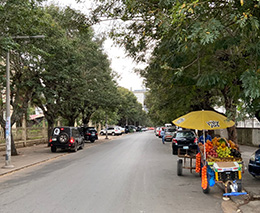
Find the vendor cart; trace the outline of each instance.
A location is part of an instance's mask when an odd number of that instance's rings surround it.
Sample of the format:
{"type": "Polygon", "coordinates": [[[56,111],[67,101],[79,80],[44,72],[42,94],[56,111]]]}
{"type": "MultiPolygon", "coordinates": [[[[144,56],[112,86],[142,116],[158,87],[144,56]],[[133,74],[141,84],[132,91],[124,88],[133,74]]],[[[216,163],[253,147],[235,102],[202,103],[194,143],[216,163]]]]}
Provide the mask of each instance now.
{"type": "Polygon", "coordinates": [[[202,157],[202,161],[201,165],[203,165],[201,173],[202,173],[201,178],[202,187],[203,193],[209,193],[210,189],[210,187],[213,187],[216,183],[221,184],[223,184],[225,193],[224,192],[223,196],[236,196],[246,194],[245,192],[242,192],[242,181],[243,163],[242,159],[220,159],[222,160],[218,162],[216,161],[204,161],[202,157]],[[205,172],[206,176],[205,177],[205,173],[203,176],[203,172],[205,172]],[[204,168],[207,171],[203,171],[204,168]],[[206,181],[206,184],[202,183],[206,181]]]}
{"type": "Polygon", "coordinates": [[[182,175],[183,171],[183,169],[189,169],[190,171],[191,174],[192,172],[192,170],[196,169],[193,162],[194,162],[194,159],[196,159],[196,155],[198,151],[198,149],[183,149],[179,148],[178,151],[178,155],[179,159],[177,161],[177,175],[180,176],[182,175]]]}
{"type": "Polygon", "coordinates": [[[228,196],[235,196],[245,194],[247,194],[242,192],[242,185],[241,181],[242,177],[243,164],[242,159],[237,157],[235,151],[239,151],[232,141],[229,143],[225,138],[221,141],[215,141],[215,144],[206,144],[205,135],[205,130],[210,130],[223,129],[234,126],[236,124],[232,121],[229,121],[226,117],[220,114],[213,111],[204,110],[198,111],[191,112],[172,121],[175,125],[184,128],[195,129],[203,131],[203,143],[199,144],[200,149],[199,153],[195,155],[191,155],[187,154],[183,156],[177,156],[184,158],[184,166],[181,164],[183,163],[182,159],[178,159],[177,175],[182,175],[182,168],[189,168],[192,173],[192,160],[196,157],[196,172],[200,173],[201,179],[201,185],[204,193],[209,193],[209,187],[213,187],[216,183],[220,183],[224,185],[225,189],[224,198],[228,196]],[[188,158],[190,165],[185,167],[185,163],[188,158]],[[231,150],[235,152],[231,154],[231,150]]]}

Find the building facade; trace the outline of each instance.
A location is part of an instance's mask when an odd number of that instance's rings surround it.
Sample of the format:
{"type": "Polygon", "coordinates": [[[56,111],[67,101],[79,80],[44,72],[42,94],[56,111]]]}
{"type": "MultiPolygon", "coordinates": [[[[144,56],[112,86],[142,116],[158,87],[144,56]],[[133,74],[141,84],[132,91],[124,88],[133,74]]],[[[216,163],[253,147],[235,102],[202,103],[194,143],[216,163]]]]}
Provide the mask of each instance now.
{"type": "Polygon", "coordinates": [[[148,90],[143,89],[141,90],[134,90],[133,92],[136,97],[138,102],[142,104],[143,110],[147,112],[148,110],[146,107],[145,103],[145,99],[147,91],[148,90]]]}

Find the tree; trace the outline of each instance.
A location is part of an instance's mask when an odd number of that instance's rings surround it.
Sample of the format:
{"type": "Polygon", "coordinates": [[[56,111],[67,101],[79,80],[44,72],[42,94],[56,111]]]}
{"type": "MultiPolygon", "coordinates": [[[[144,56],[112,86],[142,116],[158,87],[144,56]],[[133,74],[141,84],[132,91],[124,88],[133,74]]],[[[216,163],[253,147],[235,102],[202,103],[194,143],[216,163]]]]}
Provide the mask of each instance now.
{"type": "Polygon", "coordinates": [[[87,125],[90,119],[94,112],[95,112],[100,108],[106,111],[114,110],[118,103],[118,94],[116,86],[116,83],[114,79],[116,77],[110,68],[110,63],[107,56],[103,52],[102,45],[102,41],[94,43],[88,47],[83,50],[84,55],[84,59],[83,68],[86,81],[85,82],[85,88],[82,94],[85,98],[81,107],[82,121],[83,125],[87,125]]]}
{"type": "MultiPolygon", "coordinates": [[[[21,1],[14,1],[2,1],[0,5],[0,29],[1,33],[0,46],[1,62],[0,60],[1,72],[1,76],[5,76],[5,67],[6,65],[5,60],[7,51],[11,52],[10,62],[11,78],[10,82],[11,86],[11,103],[12,107],[11,126],[16,122],[20,120],[27,109],[29,100],[30,100],[34,89],[32,83],[35,73],[37,73],[39,69],[38,65],[39,59],[39,54],[35,53],[37,49],[36,45],[38,41],[30,40],[30,41],[22,39],[21,40],[13,38],[18,35],[36,35],[34,34],[42,23],[39,18],[42,14],[41,10],[38,6],[38,1],[31,1],[27,0],[21,1]]],[[[3,101],[1,101],[0,111],[1,109],[0,120],[2,128],[5,129],[5,121],[3,115],[4,106],[3,105],[3,101]]],[[[14,142],[12,137],[11,142],[11,155],[17,155],[17,153],[14,142]]],[[[1,90],[3,91],[5,87],[5,78],[1,78],[1,90]]]]}
{"type": "Polygon", "coordinates": [[[120,126],[124,126],[130,124],[134,124],[140,123],[141,120],[143,115],[142,112],[142,106],[141,104],[137,102],[137,99],[133,93],[127,89],[122,87],[118,87],[118,91],[120,95],[120,102],[118,106],[118,113],[120,118],[119,123],[120,126]]]}
{"type": "MultiPolygon", "coordinates": [[[[153,53],[154,60],[148,62],[153,63],[155,62],[161,71],[160,75],[169,74],[170,80],[168,87],[178,90],[174,85],[178,76],[185,79],[185,84],[188,79],[193,80],[193,86],[190,91],[181,90],[181,93],[186,92],[188,97],[192,96],[194,92],[201,97],[205,94],[209,95],[209,107],[212,107],[221,100],[226,109],[226,113],[228,117],[234,120],[236,115],[236,107],[240,102],[239,100],[249,94],[245,89],[246,87],[245,83],[242,79],[247,69],[252,70],[257,70],[259,66],[259,38],[259,1],[206,1],[200,2],[192,0],[183,2],[179,1],[132,1],[104,1],[98,6],[94,12],[94,20],[98,20],[103,16],[128,21],[124,29],[119,30],[115,29],[111,32],[113,37],[126,47],[127,51],[138,60],[143,60],[145,51],[152,45],[157,48],[153,53]],[[164,52],[164,46],[170,47],[168,51],[164,52]]],[[[234,128],[229,129],[230,138],[236,141],[236,133],[234,128]]],[[[153,73],[154,69],[151,67],[144,72],[146,77],[153,73]]],[[[183,98],[181,102],[192,103],[189,99],[183,98]]],[[[156,85],[150,90],[156,94],[156,85]]],[[[163,89],[164,85],[162,82],[157,86],[163,89]]],[[[204,99],[195,99],[195,103],[199,106],[198,101],[204,99]]],[[[151,81],[147,79],[147,85],[152,85],[151,81]]],[[[166,98],[169,102],[173,101],[167,97],[166,98]]],[[[248,101],[244,98],[244,102],[248,101]]]]}
{"type": "Polygon", "coordinates": [[[50,20],[45,23],[49,23],[45,29],[49,36],[47,41],[41,46],[47,54],[42,57],[42,65],[44,69],[39,79],[37,94],[36,92],[34,98],[34,103],[42,109],[48,121],[49,137],[55,121],[60,116],[67,121],[67,125],[74,126],[75,121],[81,114],[83,123],[87,125],[92,114],[101,107],[113,108],[116,104],[116,86],[113,73],[109,67],[110,64],[102,49],[102,41],[94,38],[93,30],[86,25],[83,18],[85,16],[79,12],[75,11],[68,7],[64,9],[59,8],[54,6],[46,7],[46,13],[50,15],[50,20]]]}

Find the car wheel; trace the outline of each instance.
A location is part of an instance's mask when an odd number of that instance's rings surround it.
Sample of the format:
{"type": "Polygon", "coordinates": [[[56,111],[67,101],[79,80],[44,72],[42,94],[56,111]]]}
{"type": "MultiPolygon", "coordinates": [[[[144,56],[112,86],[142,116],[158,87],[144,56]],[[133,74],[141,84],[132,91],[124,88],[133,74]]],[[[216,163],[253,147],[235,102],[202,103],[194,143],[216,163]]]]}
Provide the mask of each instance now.
{"type": "Polygon", "coordinates": [[[183,168],[182,163],[183,165],[183,160],[182,159],[178,159],[177,164],[177,175],[180,176],[182,175],[182,170],[183,168]]]}
{"type": "Polygon", "coordinates": [[[90,139],[91,143],[94,143],[96,141],[92,139],[91,141],[90,139]]]}
{"type": "Polygon", "coordinates": [[[115,136],[115,132],[112,132],[112,136],[115,136]]]}
{"type": "Polygon", "coordinates": [[[51,146],[51,152],[55,153],[57,149],[56,146],[51,146]]]}
{"type": "Polygon", "coordinates": [[[172,149],[172,153],[173,155],[177,155],[177,150],[173,149],[172,149]]]}
{"type": "Polygon", "coordinates": [[[104,133],[102,132],[100,132],[100,135],[104,135],[104,133]]]}
{"type": "Polygon", "coordinates": [[[60,144],[61,143],[67,143],[69,139],[69,138],[68,134],[64,133],[61,133],[59,137],[60,144]]]}

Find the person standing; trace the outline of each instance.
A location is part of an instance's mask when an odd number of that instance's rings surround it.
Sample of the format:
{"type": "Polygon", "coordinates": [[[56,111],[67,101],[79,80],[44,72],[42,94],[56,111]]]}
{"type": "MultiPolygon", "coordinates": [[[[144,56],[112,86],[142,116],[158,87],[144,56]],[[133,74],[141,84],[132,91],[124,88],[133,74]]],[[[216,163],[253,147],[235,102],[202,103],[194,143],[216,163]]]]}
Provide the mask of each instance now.
{"type": "Polygon", "coordinates": [[[164,140],[165,136],[165,131],[163,127],[160,133],[160,134],[162,138],[162,143],[165,144],[164,140]]]}
{"type": "MultiPolygon", "coordinates": [[[[205,137],[205,143],[207,140],[212,141],[212,137],[209,135],[208,130],[205,130],[205,135],[206,139],[205,137]]],[[[204,139],[203,134],[199,137],[199,141],[197,142],[202,142],[200,143],[204,144],[204,139]]]]}

